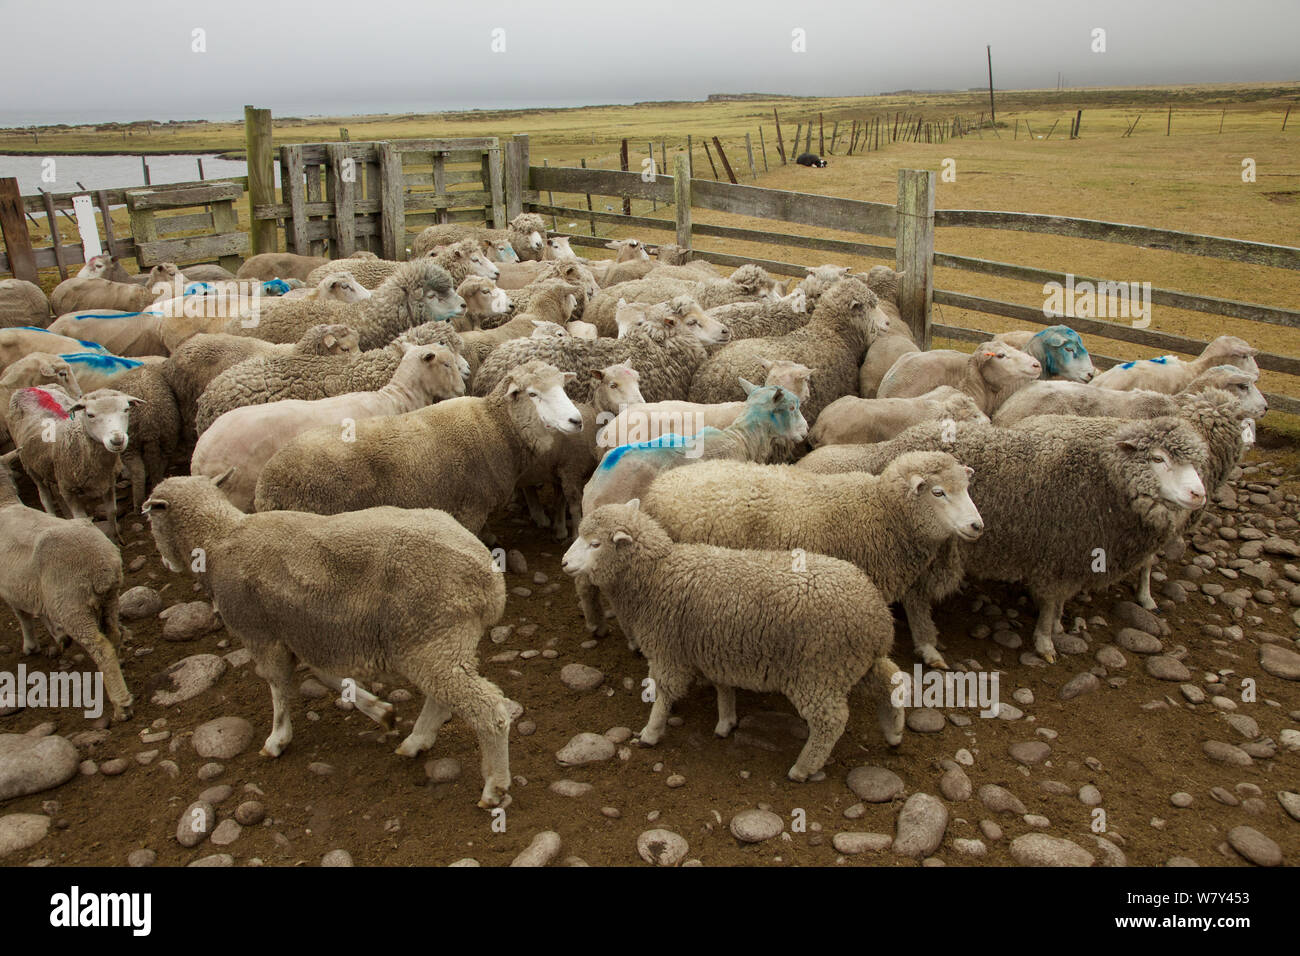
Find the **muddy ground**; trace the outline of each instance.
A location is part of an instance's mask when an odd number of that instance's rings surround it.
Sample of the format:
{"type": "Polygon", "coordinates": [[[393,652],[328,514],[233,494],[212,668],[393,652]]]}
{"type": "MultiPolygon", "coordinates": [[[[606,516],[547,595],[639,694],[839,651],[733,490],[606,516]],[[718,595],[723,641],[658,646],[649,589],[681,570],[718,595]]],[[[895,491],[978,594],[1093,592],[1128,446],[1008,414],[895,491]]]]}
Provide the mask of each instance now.
{"type": "MultiPolygon", "coordinates": [[[[655,749],[628,743],[609,761],[568,769],[554,755],[577,733],[641,728],[650,707],[639,699],[645,661],[629,652],[617,630],[591,647],[569,582],[558,566],[564,547],[510,510],[489,525],[501,545],[522,552],[528,573],[508,575],[511,592],[502,624],[517,627],[501,645],[483,640],[481,670],[526,709],[511,731],[512,798],[501,833],[476,803],[481,785],[475,739],[458,718],[445,725],[433,752],[411,761],[392,753],[400,736],[384,736],[366,717],[329,699],[298,697],[293,706],[295,740],[279,760],[256,753],[270,725],[270,694],[249,663],[231,667],[213,687],[188,702],[165,708],[149,701],[161,671],[189,654],[229,654],[241,645],[223,629],[188,643],[164,642],[157,618],[134,621],[120,660],[137,703],[133,720],[110,728],[107,740],[81,746],[83,760],[127,759],[125,773],[80,775],[59,787],[0,803],[0,813],[47,813],[55,821],[46,837],[2,862],[124,866],[133,850],[154,850],[157,865],[179,866],[216,853],[229,853],[237,865],[317,865],[328,851],[344,848],[359,865],[443,865],[468,857],[484,865],[506,865],[543,829],[561,835],[558,863],[572,856],[594,865],[640,865],[636,837],[653,826],[673,830],[689,843],[687,858],[708,865],[916,865],[916,860],[884,850],[845,856],[831,842],[842,831],[894,835],[900,806],[912,792],[938,794],[943,765],[965,749],[974,761],[964,768],[974,788],[998,783],[1023,801],[1026,815],[988,810],[977,797],[949,800],[947,832],[931,859],[951,865],[1012,865],[1011,839],[1036,830],[1070,839],[1101,861],[1117,857],[1093,837],[1096,814],[1077,794],[1087,784],[1098,788],[1107,838],[1132,865],[1160,865],[1180,856],[1204,865],[1249,865],[1225,843],[1228,830],[1246,824],[1278,843],[1288,865],[1300,861],[1300,823],[1285,812],[1277,792],[1300,789],[1300,753],[1285,749],[1282,731],[1300,729],[1300,684],[1265,672],[1259,663],[1260,644],[1271,641],[1296,649],[1297,558],[1266,553],[1247,564],[1265,562],[1277,574],[1271,606],[1252,597],[1238,613],[1198,590],[1207,581],[1259,591],[1259,581],[1225,575],[1251,525],[1296,541],[1297,481],[1267,450],[1255,450],[1236,492],[1242,510],[1211,509],[1239,534],[1206,545],[1220,566],[1193,580],[1197,546],[1160,566],[1170,580],[1190,582],[1185,603],[1162,598],[1163,653],[1182,658],[1192,675],[1185,681],[1158,680],[1147,672],[1143,655],[1123,650],[1124,665],[1102,668],[1094,656],[1126,627],[1114,607],[1133,598],[1126,585],[1068,605],[1065,620],[1105,618],[1080,633],[1087,648],[1047,667],[1013,643],[1031,645],[1032,607],[1018,588],[969,586],[936,613],[947,661],[1001,670],[1001,698],[1024,713],[1019,719],[981,719],[973,710],[950,711],[939,732],[908,732],[897,751],[885,747],[871,713],[858,709],[819,782],[795,784],[784,777],[800,747],[799,722],[769,715],[793,713],[780,695],[738,694],[742,727],[729,740],[716,739],[713,692],[701,686],[675,710],[680,720],[655,749]],[[223,820],[245,799],[263,802],[267,816],[227,846],[182,847],[174,837],[181,813],[205,788],[225,783],[235,790],[216,810],[223,820]],[[1189,703],[1179,683],[1217,692],[1208,677],[1220,679],[1219,691],[1259,725],[1256,753],[1277,752],[1239,768],[1212,762],[1201,750],[1206,740],[1249,743],[1213,702],[1189,703]],[[239,715],[256,728],[256,742],[205,781],[188,735],[204,720],[239,715]],[[889,802],[863,805],[846,784],[848,771],[863,764],[889,768],[906,788],[889,802]],[[785,820],[786,834],[757,844],[741,844],[727,829],[737,811],[769,808],[785,820]],[[560,669],[577,661],[606,675],[599,688],[579,693],[561,684],[560,669]],[[425,771],[427,760],[448,757],[464,765],[458,780],[431,785],[425,771]],[[1050,756],[1034,766],[1017,762],[1007,748],[1030,739],[1050,744],[1050,756]],[[1101,679],[1096,689],[1065,701],[1057,693],[1073,676],[1092,668],[1101,679]],[[593,785],[583,796],[562,796],[548,788],[560,779],[593,785]],[[953,841],[979,839],[984,856],[958,851],[953,841]],[[1257,682],[1257,701],[1242,702],[1241,678],[1257,682]],[[168,730],[169,739],[145,745],[140,734],[168,730]],[[1252,505],[1245,483],[1263,481],[1261,496],[1252,505]],[[791,826],[795,809],[807,812],[803,833],[791,826]],[[1185,809],[1170,802],[1174,793],[1191,795],[1185,809]],[[159,753],[145,766],[134,758],[149,749],[159,753]],[[324,775],[307,768],[319,761],[334,769],[324,775]],[[1243,636],[1211,629],[1240,625],[1243,636]]],[[[144,521],[126,518],[124,562],[146,559],[126,583],[161,588],[165,605],[197,599],[192,581],[163,569],[144,521]]],[[[54,732],[70,738],[95,726],[78,712],[28,709],[0,718],[1,733],[54,732]]],[[[4,612],[0,626],[0,671],[47,662],[20,656],[21,639],[14,619],[4,612]]],[[[908,671],[916,663],[901,619],[893,658],[908,671]]],[[[417,697],[397,704],[403,735],[420,708],[417,697]]],[[[82,669],[75,647],[53,666],[82,669]]]]}

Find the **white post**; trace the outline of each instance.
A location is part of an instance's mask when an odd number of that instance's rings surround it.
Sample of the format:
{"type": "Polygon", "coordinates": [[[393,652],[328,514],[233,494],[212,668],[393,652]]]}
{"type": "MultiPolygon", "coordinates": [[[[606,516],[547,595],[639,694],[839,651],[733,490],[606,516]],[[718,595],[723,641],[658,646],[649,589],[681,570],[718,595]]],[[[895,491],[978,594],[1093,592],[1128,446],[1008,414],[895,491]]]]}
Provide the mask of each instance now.
{"type": "Polygon", "coordinates": [[[73,197],[73,209],[83,249],[83,260],[87,262],[94,257],[102,254],[102,248],[95,216],[95,212],[91,197],[87,194],[73,197]]]}

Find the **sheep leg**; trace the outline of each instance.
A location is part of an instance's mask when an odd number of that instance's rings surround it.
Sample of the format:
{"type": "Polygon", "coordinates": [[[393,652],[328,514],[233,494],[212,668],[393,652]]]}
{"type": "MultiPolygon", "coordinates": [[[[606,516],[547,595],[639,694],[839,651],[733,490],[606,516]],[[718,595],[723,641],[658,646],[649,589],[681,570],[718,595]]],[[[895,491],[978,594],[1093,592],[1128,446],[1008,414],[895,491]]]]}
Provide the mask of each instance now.
{"type": "Polygon", "coordinates": [[[38,479],[34,479],[42,505],[46,513],[57,516],[61,515],[57,502],[49,485],[43,481],[38,479]]]}
{"type": "MultiPolygon", "coordinates": [[[[132,499],[135,512],[139,512],[145,499],[148,486],[148,480],[147,467],[138,452],[133,452],[129,457],[123,460],[123,464],[128,474],[132,491],[132,499]]],[[[115,503],[112,511],[116,511],[115,503]]]]}
{"type": "Polygon", "coordinates": [[[22,636],[22,654],[27,655],[36,655],[40,649],[40,644],[34,633],[34,617],[10,606],[18,620],[22,636]]]}
{"type": "Polygon", "coordinates": [[[795,763],[788,772],[788,779],[802,783],[822,769],[847,725],[849,716],[849,707],[846,695],[828,696],[822,691],[813,696],[815,703],[799,708],[800,715],[808,723],[810,734],[795,763]]]}
{"type": "Polygon", "coordinates": [[[906,679],[906,675],[896,677],[902,673],[896,664],[888,657],[881,657],[876,660],[865,678],[868,691],[874,699],[878,724],[884,738],[889,746],[896,747],[901,743],[905,720],[905,711],[903,706],[895,702],[894,695],[902,681],[906,679]]]}
{"type": "Polygon", "coordinates": [[[1151,596],[1151,573],[1155,560],[1154,554],[1144,562],[1138,571],[1137,602],[1144,608],[1148,610],[1155,610],[1158,606],[1157,602],[1151,596]]]}
{"type": "Polygon", "coordinates": [[[292,694],[292,681],[294,662],[293,654],[287,646],[277,641],[250,645],[258,675],[269,683],[273,708],[273,727],[261,750],[262,756],[279,757],[292,739],[293,734],[288,704],[292,694]]]}
{"type": "Polygon", "coordinates": [[[562,486],[556,489],[553,500],[553,510],[554,514],[552,521],[556,541],[565,541],[569,537],[568,526],[569,509],[570,505],[567,493],[562,486]]]}
{"type": "Polygon", "coordinates": [[[936,646],[938,631],[932,616],[929,598],[914,588],[903,595],[902,601],[913,640],[915,652],[927,666],[948,670],[948,665],[936,646]]]}
{"type": "MultiPolygon", "coordinates": [[[[396,725],[396,712],[394,706],[378,697],[361,686],[359,682],[353,680],[350,690],[356,697],[355,704],[356,708],[375,722],[389,731],[394,730],[396,725]]],[[[313,672],[328,688],[343,694],[343,680],[314,667],[313,672]]]]}
{"type": "Polygon", "coordinates": [[[522,489],[529,516],[535,525],[542,528],[550,527],[551,523],[550,518],[541,504],[536,487],[530,486],[522,489]]]}
{"type": "Polygon", "coordinates": [[[653,746],[661,740],[674,702],[684,696],[689,689],[691,673],[678,670],[670,670],[658,662],[651,660],[649,668],[649,676],[653,685],[654,698],[648,722],[637,735],[640,743],[647,746],[653,746]]]}
{"type": "Polygon", "coordinates": [[[451,709],[429,694],[411,732],[395,750],[399,756],[414,757],[433,746],[440,728],[450,717],[452,713],[451,709]]]}
{"type": "Polygon", "coordinates": [[[1049,664],[1055,663],[1057,659],[1053,638],[1053,634],[1060,625],[1060,618],[1063,611],[1064,599],[1052,596],[1034,594],[1035,600],[1039,608],[1039,614],[1034,631],[1034,651],[1049,664]]]}
{"type": "Polygon", "coordinates": [[[575,588],[587,630],[595,637],[605,637],[608,633],[608,627],[598,601],[598,590],[588,575],[579,573],[574,577],[575,588]]]}
{"type": "Polygon", "coordinates": [[[715,683],[717,698],[718,720],[714,732],[716,736],[723,738],[728,736],[737,724],[735,687],[715,683]]]}
{"type": "Polygon", "coordinates": [[[92,620],[88,620],[76,629],[73,639],[84,648],[103,676],[108,697],[113,706],[113,720],[119,722],[128,720],[132,717],[133,696],[129,691],[121,671],[119,661],[113,646],[92,620]]]}
{"type": "Polygon", "coordinates": [[[109,539],[119,545],[123,544],[119,531],[118,526],[115,488],[111,485],[105,497],[104,504],[109,531],[109,539]]]}

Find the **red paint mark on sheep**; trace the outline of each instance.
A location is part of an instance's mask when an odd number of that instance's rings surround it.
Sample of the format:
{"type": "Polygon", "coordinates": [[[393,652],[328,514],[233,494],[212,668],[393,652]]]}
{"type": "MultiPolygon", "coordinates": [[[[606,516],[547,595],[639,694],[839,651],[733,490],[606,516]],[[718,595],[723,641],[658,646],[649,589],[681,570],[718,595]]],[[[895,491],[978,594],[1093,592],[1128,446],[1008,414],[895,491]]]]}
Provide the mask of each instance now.
{"type": "Polygon", "coordinates": [[[39,388],[30,388],[25,390],[34,394],[40,407],[45,410],[54,413],[58,418],[67,419],[69,416],[57,399],[49,393],[39,388]]]}

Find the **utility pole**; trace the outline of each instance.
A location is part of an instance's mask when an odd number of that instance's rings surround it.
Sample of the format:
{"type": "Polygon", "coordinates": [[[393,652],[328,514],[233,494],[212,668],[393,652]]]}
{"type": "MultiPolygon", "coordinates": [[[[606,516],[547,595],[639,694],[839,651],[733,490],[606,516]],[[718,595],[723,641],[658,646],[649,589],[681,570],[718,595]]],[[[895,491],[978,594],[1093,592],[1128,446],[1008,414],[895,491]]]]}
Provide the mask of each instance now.
{"type": "Polygon", "coordinates": [[[993,81],[991,63],[991,46],[986,46],[988,58],[989,87],[990,105],[990,120],[992,125],[996,126],[996,120],[994,106],[993,81]]]}

